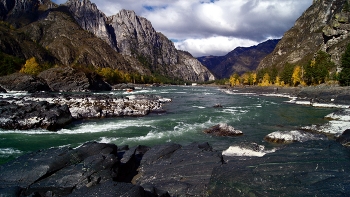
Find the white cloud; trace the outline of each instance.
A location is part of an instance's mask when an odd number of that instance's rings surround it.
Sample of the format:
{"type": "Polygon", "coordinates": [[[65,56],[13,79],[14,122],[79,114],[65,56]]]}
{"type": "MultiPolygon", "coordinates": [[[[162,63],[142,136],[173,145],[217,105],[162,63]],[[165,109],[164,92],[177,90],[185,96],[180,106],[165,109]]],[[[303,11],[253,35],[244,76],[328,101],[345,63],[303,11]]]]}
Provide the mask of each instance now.
{"type": "Polygon", "coordinates": [[[241,39],[230,37],[217,36],[213,37],[198,39],[187,39],[183,41],[175,42],[175,45],[177,49],[191,51],[192,55],[196,57],[204,56],[209,55],[214,55],[219,56],[226,55],[228,51],[232,51],[234,48],[239,47],[246,47],[258,44],[256,41],[253,41],[245,39],[241,39]]]}
{"type": "MultiPolygon", "coordinates": [[[[298,17],[312,4],[312,0],[117,0],[91,0],[107,15],[113,15],[117,13],[122,9],[134,10],[137,14],[150,20],[154,28],[173,40],[181,40],[181,42],[174,44],[180,49],[190,51],[193,55],[206,53],[211,54],[219,54],[226,53],[232,50],[237,46],[246,46],[267,40],[269,38],[278,38],[282,36],[284,32],[291,28],[298,17]]],[[[62,0],[55,1],[62,3],[62,0]]]]}

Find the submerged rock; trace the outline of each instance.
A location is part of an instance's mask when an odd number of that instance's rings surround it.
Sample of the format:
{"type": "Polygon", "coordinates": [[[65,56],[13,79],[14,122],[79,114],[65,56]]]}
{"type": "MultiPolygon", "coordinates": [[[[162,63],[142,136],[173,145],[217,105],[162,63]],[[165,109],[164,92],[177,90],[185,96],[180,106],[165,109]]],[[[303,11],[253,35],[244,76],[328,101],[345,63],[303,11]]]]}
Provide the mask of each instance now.
{"type": "Polygon", "coordinates": [[[243,135],[243,132],[239,130],[236,130],[235,128],[224,123],[223,123],[216,125],[208,129],[204,130],[204,133],[210,134],[218,136],[232,136],[243,135]]]}
{"type": "Polygon", "coordinates": [[[315,134],[307,132],[301,131],[277,131],[267,135],[264,139],[269,142],[278,143],[285,143],[300,142],[304,142],[310,140],[324,140],[328,138],[325,135],[315,134]]]}

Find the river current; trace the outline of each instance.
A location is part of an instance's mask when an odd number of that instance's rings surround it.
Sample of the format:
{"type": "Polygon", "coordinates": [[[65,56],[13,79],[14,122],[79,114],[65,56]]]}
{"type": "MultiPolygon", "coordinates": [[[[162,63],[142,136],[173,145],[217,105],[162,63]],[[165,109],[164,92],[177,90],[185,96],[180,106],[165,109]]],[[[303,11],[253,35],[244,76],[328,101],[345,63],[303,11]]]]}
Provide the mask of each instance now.
{"type": "Polygon", "coordinates": [[[94,141],[106,143],[114,143],[119,146],[124,145],[134,146],[139,145],[146,145],[151,146],[171,142],[187,145],[193,142],[209,142],[215,150],[223,151],[230,147],[244,143],[256,143],[271,148],[279,145],[269,143],[264,141],[264,137],[268,134],[277,131],[290,131],[313,125],[322,125],[328,122],[324,117],[336,110],[335,109],[292,104],[287,102],[289,98],[262,96],[254,94],[228,94],[215,87],[171,86],[147,88],[128,93],[123,91],[116,91],[105,93],[125,96],[131,94],[153,94],[172,99],[172,102],[164,104],[165,113],[152,113],[144,117],[132,117],[100,119],[79,121],[57,132],[50,132],[43,130],[20,131],[16,130],[0,130],[0,165],[18,156],[29,152],[52,147],[67,146],[75,147],[89,141],[94,141]],[[205,134],[203,130],[220,123],[226,123],[243,132],[243,136],[233,137],[217,137],[205,134]],[[221,104],[223,108],[213,108],[217,104],[221,104]]]}

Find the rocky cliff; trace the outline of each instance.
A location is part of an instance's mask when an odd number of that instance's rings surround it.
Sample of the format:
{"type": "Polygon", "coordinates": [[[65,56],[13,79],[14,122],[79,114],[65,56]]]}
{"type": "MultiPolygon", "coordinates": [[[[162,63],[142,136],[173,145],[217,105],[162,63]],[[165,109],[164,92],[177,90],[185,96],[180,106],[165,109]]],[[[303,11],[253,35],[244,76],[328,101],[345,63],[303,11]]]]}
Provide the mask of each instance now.
{"type": "Polygon", "coordinates": [[[350,16],[347,0],[314,0],[313,4],[309,7],[295,23],[293,27],[288,31],[285,34],[272,53],[262,60],[259,65],[259,69],[275,65],[278,67],[283,67],[286,63],[299,64],[303,64],[311,60],[318,51],[324,51],[331,55],[332,61],[337,65],[339,65],[341,56],[345,50],[346,45],[350,42],[349,34],[350,28],[349,16],[350,16]]]}
{"type": "Polygon", "coordinates": [[[214,80],[215,78],[204,66],[199,63],[191,56],[185,56],[177,50],[172,42],[162,34],[155,31],[150,21],[142,17],[136,15],[134,11],[122,10],[115,15],[108,17],[103,13],[97,9],[96,5],[87,0],[68,0],[65,5],[67,6],[77,22],[82,28],[91,32],[95,35],[108,43],[111,47],[125,56],[134,57],[152,72],[167,76],[186,80],[191,79],[197,79],[196,81],[214,80]],[[178,72],[178,70],[185,68],[187,72],[178,72]],[[192,67],[194,70],[187,68],[192,67]]]}
{"type": "Polygon", "coordinates": [[[146,19],[138,16],[132,11],[123,10],[113,16],[108,17],[98,9],[96,5],[87,0],[69,0],[64,4],[59,6],[48,0],[18,0],[14,1],[0,0],[0,18],[7,23],[0,23],[5,27],[0,29],[0,34],[5,36],[1,38],[0,53],[20,58],[24,60],[34,56],[40,61],[69,66],[76,65],[99,68],[108,67],[132,73],[138,73],[142,75],[150,75],[154,74],[161,75],[174,79],[203,81],[216,79],[203,65],[190,55],[184,55],[178,51],[170,40],[160,33],[155,31],[150,22],[146,19]]]}
{"type": "Polygon", "coordinates": [[[274,40],[269,40],[259,44],[255,46],[247,47],[238,47],[224,56],[207,56],[198,58],[199,61],[204,65],[213,73],[219,78],[229,78],[233,73],[237,73],[242,74],[246,72],[255,70],[258,66],[261,60],[273,51],[280,39],[276,39],[274,40]]]}

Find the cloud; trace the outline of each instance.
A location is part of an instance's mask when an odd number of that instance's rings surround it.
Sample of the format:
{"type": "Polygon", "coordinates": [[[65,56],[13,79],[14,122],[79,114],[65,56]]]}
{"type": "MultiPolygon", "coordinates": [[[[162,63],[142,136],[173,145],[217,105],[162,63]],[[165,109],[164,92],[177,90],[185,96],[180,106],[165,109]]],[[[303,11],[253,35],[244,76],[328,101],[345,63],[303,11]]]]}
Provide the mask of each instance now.
{"type": "MultiPolygon", "coordinates": [[[[117,13],[122,9],[134,10],[137,14],[150,20],[154,28],[165,35],[172,40],[176,40],[175,44],[179,49],[188,51],[194,55],[198,54],[215,55],[223,55],[234,49],[237,45],[241,46],[245,46],[262,42],[270,38],[278,38],[282,37],[283,33],[292,27],[297,18],[311,5],[313,0],[117,0],[91,0],[107,15],[113,15],[117,13]]],[[[62,0],[56,0],[56,2],[62,3],[62,0]]]]}
{"type": "Polygon", "coordinates": [[[204,56],[209,55],[216,55],[218,56],[227,54],[228,51],[231,51],[237,47],[246,47],[258,44],[259,43],[251,40],[234,38],[235,37],[231,37],[215,36],[217,37],[213,37],[198,39],[187,39],[182,41],[176,42],[175,43],[176,48],[182,50],[191,51],[191,54],[196,57],[204,56]]]}

